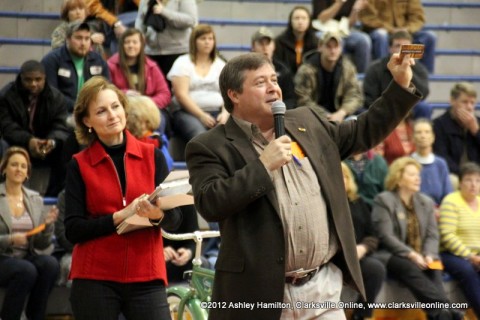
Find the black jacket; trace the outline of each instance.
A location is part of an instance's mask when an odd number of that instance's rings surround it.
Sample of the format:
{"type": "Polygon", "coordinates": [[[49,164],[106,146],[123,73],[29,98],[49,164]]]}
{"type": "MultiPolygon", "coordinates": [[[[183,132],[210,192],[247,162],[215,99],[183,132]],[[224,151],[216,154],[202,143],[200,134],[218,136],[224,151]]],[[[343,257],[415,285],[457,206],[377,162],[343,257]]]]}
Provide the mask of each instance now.
{"type": "MultiPolygon", "coordinates": [[[[367,110],[376,99],[380,97],[384,90],[386,89],[393,78],[386,65],[391,57],[386,57],[381,59],[376,60],[370,65],[366,71],[363,83],[364,95],[364,106],[367,110]]],[[[415,86],[423,95],[423,99],[426,99],[429,93],[429,76],[426,67],[420,63],[416,63],[412,68],[413,74],[412,82],[415,86]]]]}
{"type": "Polygon", "coordinates": [[[8,144],[24,147],[28,150],[28,144],[30,139],[34,137],[45,139],[54,139],[58,145],[62,143],[68,135],[68,129],[66,124],[67,110],[67,105],[64,96],[56,89],[50,86],[46,80],[44,89],[39,95],[33,121],[34,133],[29,129],[29,96],[28,92],[21,84],[20,76],[17,76],[17,80],[8,84],[0,91],[0,129],[4,138],[8,144]]]}
{"type": "MultiPolygon", "coordinates": [[[[273,58],[276,60],[282,61],[288,68],[293,76],[296,74],[297,70],[295,44],[296,41],[295,36],[291,30],[287,29],[282,33],[275,39],[275,49],[273,58]]],[[[313,29],[309,29],[306,33],[304,39],[304,44],[303,48],[302,57],[306,53],[317,48],[318,44],[318,40],[313,29]]]]}
{"type": "MultiPolygon", "coordinates": [[[[453,119],[451,113],[451,107],[444,114],[436,118],[433,122],[435,137],[435,141],[433,147],[434,153],[447,161],[450,173],[459,174],[461,158],[465,148],[469,160],[480,164],[480,130],[474,135],[468,132],[453,119]]],[[[480,123],[480,117],[476,117],[478,123],[480,123]]]]}
{"type": "MultiPolygon", "coordinates": [[[[66,46],[65,45],[49,52],[41,61],[45,68],[47,79],[50,85],[60,90],[66,98],[68,107],[67,110],[72,113],[78,93],[78,76],[72,58],[66,46]]],[[[85,82],[92,77],[98,75],[103,76],[109,80],[110,80],[109,68],[104,59],[97,53],[93,51],[89,51],[85,59],[83,73],[85,82]]]]}

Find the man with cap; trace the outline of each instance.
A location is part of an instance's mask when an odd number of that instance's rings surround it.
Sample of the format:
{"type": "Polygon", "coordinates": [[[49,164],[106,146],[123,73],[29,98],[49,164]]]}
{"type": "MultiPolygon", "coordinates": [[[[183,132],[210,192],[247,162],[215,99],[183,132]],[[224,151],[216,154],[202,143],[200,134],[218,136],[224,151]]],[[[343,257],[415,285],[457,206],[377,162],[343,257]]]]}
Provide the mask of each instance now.
{"type": "Polygon", "coordinates": [[[282,91],[283,95],[283,101],[288,109],[292,109],[297,106],[296,95],[294,89],[293,76],[287,66],[277,59],[272,58],[275,48],[274,36],[271,30],[266,27],[260,27],[252,36],[252,52],[264,54],[272,63],[274,65],[277,76],[278,84],[282,91]]]}
{"type": "Polygon", "coordinates": [[[68,112],[72,114],[75,101],[78,93],[84,82],[94,76],[100,75],[110,79],[108,65],[99,54],[91,50],[91,41],[90,37],[91,33],[90,27],[86,22],[74,21],[68,25],[65,45],[55,49],[50,52],[42,59],[42,63],[45,67],[47,79],[50,85],[60,90],[67,100],[68,112]]]}
{"type": "Polygon", "coordinates": [[[347,116],[355,113],[363,104],[363,97],[359,83],[357,79],[357,72],[352,62],[346,57],[342,55],[342,38],[337,32],[326,32],[321,39],[319,43],[319,50],[305,57],[305,63],[300,66],[294,79],[295,89],[298,99],[298,106],[306,106],[319,109],[329,120],[336,121],[341,121],[347,116]]]}

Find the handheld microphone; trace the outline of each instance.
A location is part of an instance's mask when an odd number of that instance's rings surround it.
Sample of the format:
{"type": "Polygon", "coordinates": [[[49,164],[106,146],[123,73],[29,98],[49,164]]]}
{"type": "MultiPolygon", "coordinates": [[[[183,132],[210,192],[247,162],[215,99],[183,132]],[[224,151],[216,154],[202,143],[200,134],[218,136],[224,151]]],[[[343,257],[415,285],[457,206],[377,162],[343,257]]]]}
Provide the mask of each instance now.
{"type": "Polygon", "coordinates": [[[284,119],[284,115],[286,111],[286,107],[283,101],[277,100],[272,103],[272,107],[271,107],[274,118],[275,137],[277,138],[285,134],[284,119]]]}

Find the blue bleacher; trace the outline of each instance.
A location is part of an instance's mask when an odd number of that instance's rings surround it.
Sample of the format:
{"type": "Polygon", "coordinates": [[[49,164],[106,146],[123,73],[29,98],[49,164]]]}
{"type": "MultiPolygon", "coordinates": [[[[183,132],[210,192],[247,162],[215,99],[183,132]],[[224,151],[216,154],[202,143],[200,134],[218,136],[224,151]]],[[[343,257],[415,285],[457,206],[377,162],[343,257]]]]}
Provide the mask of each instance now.
{"type": "MultiPolygon", "coordinates": [[[[250,46],[244,35],[236,35],[229,30],[248,30],[248,33],[260,26],[269,26],[278,31],[286,27],[286,21],[282,17],[295,5],[304,5],[310,8],[311,0],[205,0],[198,5],[202,14],[202,6],[207,7],[210,3],[216,6],[215,2],[224,2],[225,8],[221,8],[217,11],[206,10],[206,14],[200,15],[200,22],[216,26],[220,33],[226,31],[229,42],[221,41],[218,47],[220,51],[225,53],[227,57],[250,51],[250,46]],[[257,15],[252,14],[256,19],[249,19],[250,15],[246,15],[247,10],[243,12],[228,12],[223,10],[234,3],[240,4],[242,8],[246,6],[258,6],[263,4],[272,5],[272,11],[277,10],[283,12],[281,16],[277,15],[266,15],[264,20],[257,15]],[[243,39],[242,42],[236,43],[239,39],[243,39]]],[[[451,48],[445,48],[445,45],[436,48],[436,57],[442,57],[445,62],[441,66],[450,66],[455,59],[470,59],[473,68],[465,69],[465,72],[472,72],[467,75],[457,74],[457,68],[446,74],[436,74],[431,76],[432,88],[431,92],[447,92],[450,83],[458,81],[467,81],[480,84],[480,78],[474,70],[479,63],[480,51],[479,47],[468,49],[468,46],[451,48]]],[[[480,32],[480,25],[474,20],[471,24],[468,20],[456,19],[454,23],[446,23],[454,18],[441,16],[440,18],[426,25],[424,29],[441,32],[443,37],[458,39],[461,34],[474,34],[480,32]]],[[[24,19],[27,24],[37,20],[47,23],[59,21],[59,13],[51,10],[47,12],[14,10],[10,6],[10,10],[0,11],[0,18],[17,19],[24,19]]],[[[50,39],[44,37],[50,34],[47,32],[43,37],[13,36],[4,36],[9,33],[0,34],[0,46],[27,46],[34,47],[31,52],[38,52],[39,48],[44,48],[40,51],[45,52],[50,44],[50,39]]],[[[451,8],[455,11],[448,11],[449,16],[457,15],[463,11],[468,12],[474,9],[480,9],[480,1],[459,1],[455,2],[445,1],[422,1],[426,10],[435,10],[451,8]]],[[[4,74],[4,80],[19,72],[19,68],[10,62],[7,66],[0,66],[0,75],[4,74]]],[[[448,96],[441,97],[437,96],[430,101],[436,108],[444,108],[448,106],[447,102],[448,96]]],[[[22,8],[30,8],[26,3],[22,8]]],[[[363,75],[359,75],[360,81],[363,75]]]]}

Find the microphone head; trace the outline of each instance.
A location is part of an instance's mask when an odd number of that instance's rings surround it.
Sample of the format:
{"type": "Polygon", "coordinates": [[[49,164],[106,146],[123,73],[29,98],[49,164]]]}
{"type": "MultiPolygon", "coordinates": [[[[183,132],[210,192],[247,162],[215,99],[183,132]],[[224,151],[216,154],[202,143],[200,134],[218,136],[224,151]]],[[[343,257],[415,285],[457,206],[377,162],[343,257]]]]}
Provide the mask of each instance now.
{"type": "Polygon", "coordinates": [[[281,115],[285,114],[286,110],[286,106],[284,102],[279,100],[277,100],[273,102],[272,105],[271,110],[272,108],[272,113],[275,115],[281,115]]]}

